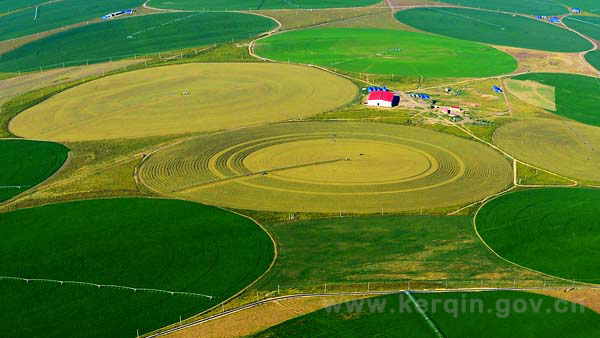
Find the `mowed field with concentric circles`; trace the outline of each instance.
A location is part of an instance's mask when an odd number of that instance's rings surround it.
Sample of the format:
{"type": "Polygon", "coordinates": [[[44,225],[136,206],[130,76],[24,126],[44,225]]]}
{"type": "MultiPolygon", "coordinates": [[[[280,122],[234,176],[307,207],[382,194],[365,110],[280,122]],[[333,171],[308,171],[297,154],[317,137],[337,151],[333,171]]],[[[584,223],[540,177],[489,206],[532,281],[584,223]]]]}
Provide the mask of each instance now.
{"type": "Polygon", "coordinates": [[[135,71],[103,78],[74,88],[61,93],[23,112],[10,122],[10,130],[18,136],[59,141],[76,141],[142,137],[229,129],[303,117],[330,110],[354,101],[358,94],[358,88],[350,81],[314,68],[292,65],[257,63],[234,63],[230,64],[188,64],[160,67],[135,71]]]}
{"type": "Polygon", "coordinates": [[[450,135],[418,128],[375,123],[333,122],[298,122],[277,124],[201,136],[155,153],[140,168],[140,179],[151,189],[169,195],[213,205],[242,209],[295,212],[347,212],[357,213],[390,212],[451,207],[478,200],[504,189],[511,183],[512,171],[509,162],[498,153],[478,143],[450,135]]]}

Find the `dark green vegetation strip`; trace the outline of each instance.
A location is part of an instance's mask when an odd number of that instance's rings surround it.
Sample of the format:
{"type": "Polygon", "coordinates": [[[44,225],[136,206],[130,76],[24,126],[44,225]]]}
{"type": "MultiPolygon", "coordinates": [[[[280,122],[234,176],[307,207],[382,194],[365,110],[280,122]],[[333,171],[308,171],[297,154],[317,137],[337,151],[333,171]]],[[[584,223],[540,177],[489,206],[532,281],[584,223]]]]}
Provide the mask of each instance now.
{"type": "Polygon", "coordinates": [[[421,30],[461,39],[493,44],[540,50],[560,52],[578,52],[591,49],[593,45],[588,41],[575,33],[552,24],[524,17],[485,11],[456,8],[418,8],[397,12],[395,15],[396,19],[406,24],[421,30]]]}
{"type": "Polygon", "coordinates": [[[248,10],[271,9],[305,9],[332,8],[351,7],[368,6],[380,2],[380,0],[150,0],[149,6],[160,8],[172,9],[195,10],[201,10],[205,9],[212,10],[248,10]]]}
{"type": "Polygon", "coordinates": [[[60,168],[66,160],[69,149],[62,145],[57,143],[36,141],[11,139],[12,140],[0,140],[0,202],[5,201],[34,186],[45,180],[60,168]]]}
{"type": "Polygon", "coordinates": [[[275,288],[279,285],[286,286],[314,285],[329,282],[357,282],[394,281],[419,278],[464,280],[475,278],[490,271],[504,271],[495,258],[490,256],[477,240],[469,216],[384,216],[382,217],[352,217],[321,219],[297,222],[285,222],[273,224],[269,226],[281,245],[277,263],[263,282],[269,288],[275,288]]]}
{"type": "MultiPolygon", "coordinates": [[[[98,19],[106,14],[117,11],[136,7],[142,4],[143,0],[93,0],[88,1],[74,0],[63,0],[40,6],[37,10],[37,17],[35,6],[0,17],[0,41],[42,32],[93,19],[98,19]]],[[[90,40],[88,44],[98,45],[103,44],[101,40],[96,41],[90,40]]],[[[30,2],[20,1],[28,7],[30,2]]]]}
{"type": "Polygon", "coordinates": [[[476,219],[478,230],[485,241],[500,255],[509,260],[532,269],[560,277],[593,283],[600,283],[600,253],[598,249],[600,245],[600,190],[555,188],[554,189],[532,190],[509,194],[491,201],[481,209],[476,219]]]}
{"type": "Polygon", "coordinates": [[[600,126],[600,112],[598,109],[598,98],[600,94],[600,79],[588,76],[568,74],[544,73],[526,74],[514,77],[514,79],[521,80],[530,80],[539,82],[546,85],[555,87],[555,92],[556,114],[584,123],[595,126],[600,126]]]}
{"type": "Polygon", "coordinates": [[[68,66],[85,64],[89,62],[102,62],[125,57],[132,57],[136,54],[151,53],[182,48],[226,42],[248,38],[270,30],[276,27],[276,22],[259,16],[237,13],[171,13],[168,14],[149,15],[100,23],[82,27],[47,37],[4,54],[0,60],[0,71],[11,72],[29,70],[42,66],[62,67],[64,62],[68,66]]]}
{"type": "Polygon", "coordinates": [[[65,337],[80,336],[83,331],[86,337],[133,337],[138,329],[141,334],[178,321],[180,314],[184,319],[223,301],[253,281],[267,269],[273,258],[273,244],[265,232],[253,222],[240,216],[215,208],[177,200],[139,199],[130,198],[82,201],[50,205],[3,214],[0,220],[1,241],[0,254],[3,258],[0,264],[0,275],[74,281],[204,294],[216,297],[211,300],[205,297],[123,289],[82,285],[0,280],[0,295],[4,309],[0,315],[0,325],[5,336],[65,337]]]}
{"type": "MultiPolygon", "coordinates": [[[[600,315],[579,305],[546,296],[521,292],[502,291],[496,292],[417,294],[412,294],[421,307],[446,338],[483,337],[490,338],[535,337],[557,338],[564,337],[595,338],[600,327],[600,315]]],[[[364,337],[371,336],[414,338],[439,337],[416,310],[406,294],[395,294],[361,300],[345,302],[292,319],[254,335],[254,337],[364,337]]]]}
{"type": "Polygon", "coordinates": [[[597,50],[589,52],[585,55],[585,59],[593,66],[598,70],[600,71],[600,50],[597,50]]]}
{"type": "Polygon", "coordinates": [[[18,10],[21,9],[29,8],[33,6],[47,2],[49,1],[47,0],[4,0],[0,2],[0,13],[18,10]]]}
{"type": "Polygon", "coordinates": [[[293,31],[275,35],[257,42],[257,53],[265,57],[285,62],[289,61],[307,64],[313,64],[345,71],[378,74],[393,74],[405,76],[446,77],[469,77],[490,76],[513,72],[518,64],[512,57],[493,48],[475,43],[456,39],[413,32],[375,29],[312,29],[293,31]]]}
{"type": "MultiPolygon", "coordinates": [[[[478,8],[497,11],[514,12],[535,15],[556,15],[568,13],[567,6],[562,6],[559,2],[552,0],[539,0],[533,1],[511,0],[505,0],[501,1],[495,0],[442,0],[444,1],[434,0],[446,4],[453,4],[468,7],[478,8]]],[[[596,0],[582,0],[581,2],[586,2],[590,4],[596,0]]],[[[578,1],[570,1],[574,3],[578,1]]]]}

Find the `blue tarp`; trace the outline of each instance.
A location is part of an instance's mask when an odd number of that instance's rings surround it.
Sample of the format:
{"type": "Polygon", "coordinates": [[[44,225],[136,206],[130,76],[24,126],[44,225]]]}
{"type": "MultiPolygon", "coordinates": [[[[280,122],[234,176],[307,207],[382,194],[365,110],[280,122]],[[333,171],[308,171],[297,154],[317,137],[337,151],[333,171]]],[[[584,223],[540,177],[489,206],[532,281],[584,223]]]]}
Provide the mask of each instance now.
{"type": "Polygon", "coordinates": [[[502,93],[503,91],[501,88],[496,85],[494,85],[493,88],[494,91],[498,93],[502,93]]]}

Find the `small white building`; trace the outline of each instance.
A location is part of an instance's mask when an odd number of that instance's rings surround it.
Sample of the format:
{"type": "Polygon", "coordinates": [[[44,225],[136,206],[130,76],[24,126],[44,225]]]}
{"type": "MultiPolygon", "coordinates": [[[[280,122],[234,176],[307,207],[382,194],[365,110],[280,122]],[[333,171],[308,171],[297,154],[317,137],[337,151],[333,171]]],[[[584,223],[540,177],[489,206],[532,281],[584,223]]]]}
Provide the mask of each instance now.
{"type": "Polygon", "coordinates": [[[370,93],[368,98],[367,105],[377,107],[388,107],[390,108],[397,104],[397,99],[393,92],[381,91],[376,91],[370,93]]]}

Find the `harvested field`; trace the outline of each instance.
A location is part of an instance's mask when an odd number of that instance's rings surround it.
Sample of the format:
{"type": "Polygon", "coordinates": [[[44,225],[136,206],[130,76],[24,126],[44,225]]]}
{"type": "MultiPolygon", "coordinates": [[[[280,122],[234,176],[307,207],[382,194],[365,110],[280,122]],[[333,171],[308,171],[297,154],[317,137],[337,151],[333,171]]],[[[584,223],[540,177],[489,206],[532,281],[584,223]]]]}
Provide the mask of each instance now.
{"type": "Polygon", "coordinates": [[[304,122],[281,124],[202,136],[156,153],[141,168],[140,177],[150,188],[171,195],[205,203],[235,208],[274,211],[338,212],[369,213],[385,211],[391,212],[455,206],[474,201],[506,188],[511,183],[511,169],[508,161],[491,149],[477,143],[449,135],[417,128],[371,123],[351,123],[304,122]]]}
{"type": "Polygon", "coordinates": [[[358,88],[349,81],[316,69],[294,65],[245,63],[230,63],[226,64],[190,64],[153,68],[125,73],[103,78],[65,91],[18,115],[10,124],[11,132],[21,136],[65,141],[139,137],[229,129],[308,116],[335,108],[350,102],[357,96],[358,88]]]}
{"type": "Polygon", "coordinates": [[[501,127],[495,133],[493,137],[495,143],[503,149],[520,160],[574,179],[578,179],[587,182],[600,182],[600,173],[597,169],[600,165],[600,129],[573,122],[547,119],[529,119],[511,123],[501,127]]]}
{"type": "Polygon", "coordinates": [[[476,43],[438,36],[407,31],[351,28],[328,28],[291,31],[271,36],[256,42],[256,53],[270,59],[316,65],[349,72],[376,74],[391,74],[416,77],[478,77],[498,75],[514,71],[517,67],[517,62],[512,57],[493,48],[476,43]]]}
{"type": "Polygon", "coordinates": [[[76,80],[82,78],[101,74],[145,61],[137,58],[137,60],[125,60],[86,66],[81,66],[55,69],[47,71],[28,74],[3,80],[0,80],[0,104],[7,101],[13,97],[33,90],[42,88],[53,85],[76,80]]]}
{"type": "Polygon", "coordinates": [[[569,53],[542,51],[496,45],[494,47],[504,52],[513,56],[519,62],[519,67],[514,73],[527,72],[569,73],[587,75],[596,75],[596,71],[580,57],[580,53],[569,53]]]}
{"type": "Polygon", "coordinates": [[[312,297],[288,299],[272,302],[266,304],[258,307],[249,309],[179,331],[165,336],[172,338],[195,338],[199,337],[208,338],[229,338],[246,336],[261,331],[295,317],[307,314],[320,309],[328,304],[341,302],[350,299],[356,299],[365,297],[363,296],[329,296],[327,297],[312,297]]]}
{"type": "Polygon", "coordinates": [[[534,81],[527,80],[523,81],[512,79],[505,80],[506,88],[521,100],[529,104],[552,111],[556,111],[555,94],[555,87],[544,85],[534,81]]]}
{"type": "Polygon", "coordinates": [[[485,204],[476,215],[476,227],[483,240],[499,255],[514,263],[554,276],[587,283],[600,284],[600,253],[597,249],[600,244],[600,190],[575,188],[549,188],[545,189],[530,190],[507,194],[494,199],[485,204]]]}

